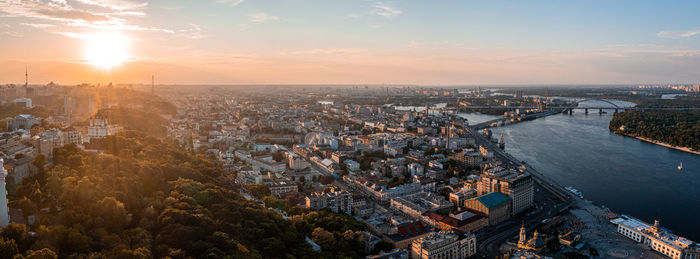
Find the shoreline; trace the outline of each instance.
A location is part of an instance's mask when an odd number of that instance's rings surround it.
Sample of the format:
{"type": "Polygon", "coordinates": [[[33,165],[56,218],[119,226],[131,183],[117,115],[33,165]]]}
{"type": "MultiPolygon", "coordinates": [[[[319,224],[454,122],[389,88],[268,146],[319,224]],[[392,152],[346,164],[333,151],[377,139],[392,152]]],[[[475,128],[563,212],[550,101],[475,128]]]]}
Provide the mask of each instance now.
{"type": "Polygon", "coordinates": [[[682,151],[693,154],[700,155],[700,151],[695,151],[690,148],[686,147],[682,147],[676,146],[663,142],[650,139],[642,137],[635,136],[623,133],[617,133],[623,136],[629,137],[641,140],[645,142],[665,147],[671,149],[682,151]]]}

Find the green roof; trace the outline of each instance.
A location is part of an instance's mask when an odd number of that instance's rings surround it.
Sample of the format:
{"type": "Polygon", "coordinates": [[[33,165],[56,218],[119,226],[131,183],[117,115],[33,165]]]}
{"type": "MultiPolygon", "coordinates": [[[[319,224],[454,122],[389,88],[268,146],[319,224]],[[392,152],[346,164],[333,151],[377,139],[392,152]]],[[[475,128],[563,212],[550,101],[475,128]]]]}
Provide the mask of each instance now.
{"type": "Polygon", "coordinates": [[[498,192],[494,192],[475,198],[481,203],[488,208],[493,208],[498,206],[506,202],[510,202],[510,198],[506,195],[502,193],[498,192]]]}

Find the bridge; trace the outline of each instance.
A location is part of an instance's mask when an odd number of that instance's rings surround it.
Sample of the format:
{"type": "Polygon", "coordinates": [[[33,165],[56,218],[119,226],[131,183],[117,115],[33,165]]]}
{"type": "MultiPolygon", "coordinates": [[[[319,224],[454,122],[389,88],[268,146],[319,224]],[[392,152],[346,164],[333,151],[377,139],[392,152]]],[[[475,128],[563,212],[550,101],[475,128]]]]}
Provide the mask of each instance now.
{"type": "Polygon", "coordinates": [[[509,123],[507,122],[514,123],[531,120],[548,116],[561,113],[565,110],[562,109],[553,109],[548,111],[530,114],[525,115],[525,117],[516,118],[512,117],[503,117],[491,120],[477,124],[468,126],[475,130],[479,130],[494,126],[501,126],[509,123]]]}
{"type": "MultiPolygon", "coordinates": [[[[655,110],[660,111],[700,111],[700,107],[676,107],[672,108],[666,107],[645,107],[621,106],[610,100],[597,98],[589,98],[575,101],[570,106],[562,106],[544,107],[545,110],[550,111],[559,110],[566,114],[572,114],[574,110],[584,110],[585,114],[589,114],[589,110],[598,110],[599,115],[605,113],[604,110],[614,110],[615,113],[628,110],[639,111],[655,110]],[[590,106],[580,106],[580,104],[589,101],[597,101],[609,104],[608,106],[602,106],[598,105],[590,106]]],[[[456,109],[461,111],[465,110],[482,109],[504,109],[508,110],[523,109],[527,110],[538,109],[541,107],[531,106],[511,106],[489,105],[476,105],[474,106],[462,106],[456,109]]],[[[498,122],[495,119],[494,122],[498,122]]]]}

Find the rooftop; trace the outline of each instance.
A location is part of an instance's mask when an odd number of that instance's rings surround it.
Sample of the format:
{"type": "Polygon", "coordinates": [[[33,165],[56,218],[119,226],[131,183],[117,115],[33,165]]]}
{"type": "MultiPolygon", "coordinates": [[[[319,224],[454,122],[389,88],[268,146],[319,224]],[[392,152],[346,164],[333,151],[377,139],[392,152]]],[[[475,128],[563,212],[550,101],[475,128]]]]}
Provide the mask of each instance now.
{"type": "Polygon", "coordinates": [[[488,208],[493,208],[498,206],[503,203],[510,202],[510,198],[506,195],[502,193],[498,192],[494,192],[475,198],[481,203],[488,208]]]}

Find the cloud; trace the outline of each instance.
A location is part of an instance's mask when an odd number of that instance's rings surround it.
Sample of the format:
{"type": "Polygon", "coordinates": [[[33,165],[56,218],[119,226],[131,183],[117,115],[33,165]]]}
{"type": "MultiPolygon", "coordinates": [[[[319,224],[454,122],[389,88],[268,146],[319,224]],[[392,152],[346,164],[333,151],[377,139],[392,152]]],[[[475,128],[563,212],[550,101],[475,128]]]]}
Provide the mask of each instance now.
{"type": "Polygon", "coordinates": [[[0,13],[4,13],[4,17],[18,17],[31,19],[22,25],[43,29],[50,30],[50,32],[62,32],[69,31],[73,28],[79,27],[103,30],[126,31],[152,31],[170,33],[175,33],[172,30],[154,27],[144,27],[130,23],[126,18],[134,16],[142,16],[147,15],[139,9],[146,7],[147,3],[136,2],[124,0],[76,0],[72,1],[60,0],[50,0],[46,1],[0,1],[0,13]]]}
{"type": "Polygon", "coordinates": [[[56,26],[52,24],[36,23],[19,23],[22,25],[35,28],[43,29],[55,27],[56,26]]]}
{"type": "Polygon", "coordinates": [[[226,4],[232,6],[230,7],[235,7],[244,2],[244,0],[216,0],[215,2],[219,4],[226,4]]]}
{"type": "MultiPolygon", "coordinates": [[[[149,4],[147,3],[136,2],[121,0],[75,0],[81,3],[89,5],[97,6],[114,10],[126,10],[139,9],[147,6],[149,4]]],[[[65,0],[58,0],[60,1],[65,4],[65,0]]],[[[55,1],[57,0],[52,0],[55,1]]]]}
{"type": "Polygon", "coordinates": [[[685,38],[692,37],[698,35],[700,35],[700,29],[695,29],[697,30],[681,31],[662,31],[658,33],[657,32],[657,36],[664,38],[685,38]]]}
{"type": "Polygon", "coordinates": [[[189,27],[190,28],[182,29],[178,30],[178,35],[182,35],[188,38],[195,40],[197,40],[211,37],[211,35],[210,34],[206,34],[203,28],[199,25],[192,23],[188,23],[189,27]]]}
{"type": "Polygon", "coordinates": [[[306,50],[292,51],[283,51],[279,53],[282,55],[354,55],[367,53],[368,51],[367,49],[359,48],[317,48],[315,49],[306,50]]]}
{"type": "Polygon", "coordinates": [[[380,16],[387,18],[393,18],[403,13],[404,12],[394,7],[389,3],[380,2],[376,2],[374,6],[374,10],[373,13],[380,16]]]}
{"type": "Polygon", "coordinates": [[[276,21],[280,19],[276,16],[273,16],[266,13],[255,13],[249,15],[251,21],[254,22],[260,23],[270,21],[276,21]]]}

